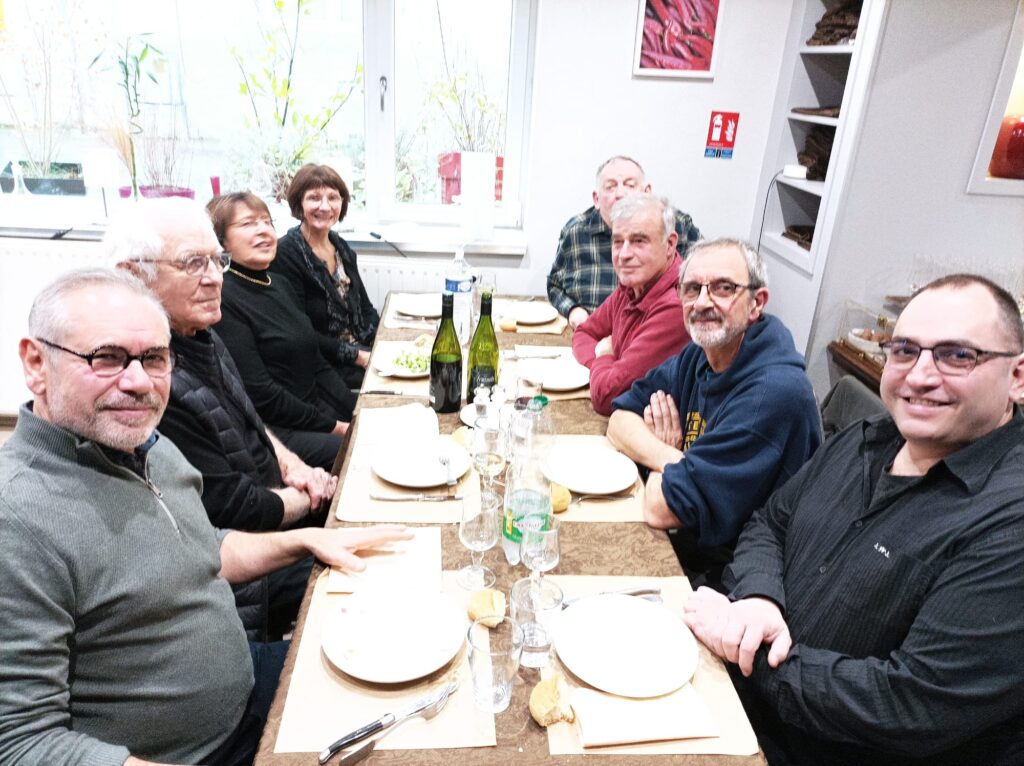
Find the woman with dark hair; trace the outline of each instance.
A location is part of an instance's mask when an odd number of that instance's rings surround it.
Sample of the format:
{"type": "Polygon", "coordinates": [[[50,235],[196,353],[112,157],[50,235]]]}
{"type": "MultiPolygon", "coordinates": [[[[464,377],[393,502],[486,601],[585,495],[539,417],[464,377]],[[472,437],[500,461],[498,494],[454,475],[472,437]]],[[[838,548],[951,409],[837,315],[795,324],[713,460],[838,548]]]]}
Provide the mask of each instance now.
{"type": "Polygon", "coordinates": [[[296,289],[300,305],[310,319],[318,335],[321,351],[353,389],[360,387],[379,322],[379,316],[368,296],[358,271],[356,252],[331,228],[345,217],[350,200],[349,190],[337,172],[325,165],[307,164],[298,170],[287,191],[287,199],[293,216],[301,222],[280,239],[276,258],[270,268],[272,273],[286,276],[296,289]]]}
{"type": "Polygon", "coordinates": [[[331,470],[352,415],[357,395],[320,353],[318,337],[308,317],[297,305],[296,292],[287,277],[267,271],[277,252],[277,236],[266,203],[247,191],[215,197],[207,206],[217,237],[232,256],[232,264],[225,275],[222,296],[222,320],[214,327],[233,357],[248,394],[261,418],[280,440],[307,463],[331,470]]]}

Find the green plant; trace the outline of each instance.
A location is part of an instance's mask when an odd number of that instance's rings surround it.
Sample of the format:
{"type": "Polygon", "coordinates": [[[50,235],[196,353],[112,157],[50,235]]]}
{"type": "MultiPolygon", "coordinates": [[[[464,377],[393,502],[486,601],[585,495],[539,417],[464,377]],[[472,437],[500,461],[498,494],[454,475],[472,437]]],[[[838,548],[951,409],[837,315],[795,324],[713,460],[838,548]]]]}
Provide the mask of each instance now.
{"type": "Polygon", "coordinates": [[[294,87],[302,17],[307,14],[312,0],[295,0],[293,17],[283,0],[274,0],[273,26],[265,27],[259,22],[259,7],[254,0],[254,16],[264,48],[252,64],[233,46],[230,51],[242,77],[240,92],[247,97],[251,108],[252,120],[246,124],[257,133],[257,147],[268,174],[271,190],[277,200],[282,198],[294,173],[307,159],[314,148],[322,141],[325,130],[345,104],[356,87],[361,87],[363,68],[357,63],[352,77],[340,82],[319,108],[304,112],[298,102],[294,87]]]}

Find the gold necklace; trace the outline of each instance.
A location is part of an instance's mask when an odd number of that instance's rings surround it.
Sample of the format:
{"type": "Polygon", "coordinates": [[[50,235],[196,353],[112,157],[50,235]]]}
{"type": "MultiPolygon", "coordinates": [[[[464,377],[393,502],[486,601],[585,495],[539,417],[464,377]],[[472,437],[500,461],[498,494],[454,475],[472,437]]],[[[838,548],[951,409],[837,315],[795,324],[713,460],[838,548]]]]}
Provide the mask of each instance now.
{"type": "Polygon", "coordinates": [[[246,275],[229,266],[229,271],[239,277],[247,281],[262,287],[269,287],[272,283],[272,278],[270,274],[266,272],[266,281],[264,282],[246,275]]]}

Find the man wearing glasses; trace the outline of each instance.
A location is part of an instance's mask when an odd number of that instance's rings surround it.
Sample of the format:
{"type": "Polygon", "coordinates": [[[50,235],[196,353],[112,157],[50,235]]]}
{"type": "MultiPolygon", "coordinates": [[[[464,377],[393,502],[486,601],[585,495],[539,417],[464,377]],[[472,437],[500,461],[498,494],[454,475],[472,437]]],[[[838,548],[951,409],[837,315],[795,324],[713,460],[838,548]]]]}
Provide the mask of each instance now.
{"type": "Polygon", "coordinates": [[[683,266],[679,286],[683,318],[693,342],[646,375],[614,401],[607,437],[621,450],[651,471],[646,484],[644,517],[652,527],[675,530],[671,537],[682,564],[692,582],[716,584],[740,531],[752,512],[804,464],[821,442],[820,418],[802,357],[797,353],[790,333],[779,320],[763,312],[769,296],[764,260],[749,245],[737,240],[721,239],[695,244],[683,266]]]}
{"type": "Polygon", "coordinates": [[[248,644],[227,583],[248,581],[311,555],[346,568],[365,568],[352,551],[409,536],[398,526],[343,530],[307,529],[261,534],[213,529],[200,500],[202,478],[172,443],[154,431],[167,402],[174,362],[167,319],[159,302],[139,281],[120,271],[92,269],[66,273],[39,294],[30,312],[29,334],[18,346],[32,401],[21,408],[15,432],[0,451],[0,582],[4,583],[0,617],[0,763],[130,765],[153,761],[177,763],[246,763],[252,760],[288,644],[248,644]]]}
{"type": "Polygon", "coordinates": [[[686,605],[688,623],[713,652],[739,668],[735,675],[771,764],[1019,764],[1024,762],[1024,608],[1024,419],[1016,405],[1024,391],[1024,329],[1017,304],[1006,291],[980,276],[956,275],[937,280],[918,291],[897,320],[879,387],[888,412],[855,424],[828,442],[795,477],[771,497],[745,528],[725,578],[729,597],[701,588],[686,605]]]}

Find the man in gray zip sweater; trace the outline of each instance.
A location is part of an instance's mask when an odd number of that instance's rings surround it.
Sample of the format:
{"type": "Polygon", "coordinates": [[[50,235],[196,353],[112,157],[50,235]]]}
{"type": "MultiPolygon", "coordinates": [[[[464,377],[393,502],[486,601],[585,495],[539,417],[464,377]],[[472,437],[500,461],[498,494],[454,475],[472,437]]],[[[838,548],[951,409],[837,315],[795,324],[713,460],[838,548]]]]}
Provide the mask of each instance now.
{"type": "Polygon", "coordinates": [[[306,529],[258,534],[213,529],[201,501],[201,477],[170,441],[154,432],[167,401],[174,358],[168,347],[169,327],[160,303],[138,280],[122,272],[94,269],[67,273],[39,294],[29,317],[29,334],[18,347],[33,400],[21,408],[15,433],[0,452],[0,648],[0,763],[43,764],[246,763],[255,751],[284,654],[247,644],[228,583],[251,580],[311,554],[326,562],[358,570],[365,566],[352,551],[409,536],[400,526],[353,529],[306,529]]]}

